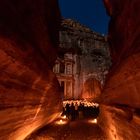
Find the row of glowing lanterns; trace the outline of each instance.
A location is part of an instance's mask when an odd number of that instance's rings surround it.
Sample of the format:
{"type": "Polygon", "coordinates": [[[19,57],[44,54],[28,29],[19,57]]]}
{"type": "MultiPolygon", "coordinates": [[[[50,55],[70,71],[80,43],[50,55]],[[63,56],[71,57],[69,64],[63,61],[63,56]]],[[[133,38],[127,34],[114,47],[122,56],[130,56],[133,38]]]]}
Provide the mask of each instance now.
{"type": "MultiPolygon", "coordinates": [[[[73,104],[78,103],[76,104],[80,105],[80,103],[84,104],[84,106],[94,106],[98,107],[100,105],[96,103],[87,102],[86,100],[76,100],[72,101],[74,100],[70,100],[68,101],[63,101],[63,106],[65,106],[68,102],[68,104],[75,103],[73,104]]],[[[60,125],[64,125],[68,123],[68,119],[67,119],[66,115],[62,116],[61,115],[60,119],[55,122],[55,124],[60,125]]],[[[88,123],[97,124],[97,118],[93,118],[95,119],[91,119],[87,121],[88,123]]]]}
{"type": "Polygon", "coordinates": [[[65,100],[67,101],[63,101],[63,105],[64,107],[67,103],[71,105],[73,103],[75,106],[76,102],[79,106],[81,104],[79,103],[84,104],[85,107],[88,107],[93,106],[98,107],[100,105],[97,103],[89,102],[86,100],[65,100]]]}

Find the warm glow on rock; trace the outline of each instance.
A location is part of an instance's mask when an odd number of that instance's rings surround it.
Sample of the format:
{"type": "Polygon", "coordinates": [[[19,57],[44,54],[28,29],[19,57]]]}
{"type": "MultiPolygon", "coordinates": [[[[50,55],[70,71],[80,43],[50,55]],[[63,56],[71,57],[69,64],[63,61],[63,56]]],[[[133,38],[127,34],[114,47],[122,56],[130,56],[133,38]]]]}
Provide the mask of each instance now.
{"type": "Polygon", "coordinates": [[[63,125],[67,124],[67,121],[65,120],[59,119],[61,120],[58,120],[54,123],[58,125],[63,125]]]}
{"type": "Polygon", "coordinates": [[[97,124],[97,119],[93,119],[91,120],[87,121],[90,123],[97,124]]]}
{"type": "Polygon", "coordinates": [[[66,115],[60,117],[63,119],[66,119],[66,115]]]}
{"type": "Polygon", "coordinates": [[[0,69],[1,73],[0,80],[0,121],[0,140],[23,140],[34,131],[56,119],[56,118],[61,110],[61,96],[59,90],[59,85],[54,73],[52,72],[51,65],[53,65],[56,56],[53,45],[57,43],[57,37],[58,31],[54,28],[57,26],[55,20],[59,19],[59,13],[57,4],[55,2],[42,1],[36,0],[32,3],[29,2],[28,5],[25,1],[21,1],[17,4],[13,4],[10,0],[4,1],[2,0],[0,5],[1,15],[5,19],[1,19],[0,23],[1,27],[0,32],[1,35],[0,40],[0,69]],[[44,29],[54,29],[51,31],[53,42],[47,40],[51,40],[48,32],[45,32],[44,29]],[[53,13],[53,19],[50,19],[50,14],[42,14],[45,13],[47,8],[47,13],[53,13]],[[32,14],[25,14],[25,11],[31,11],[32,14]],[[20,28],[16,28],[12,25],[17,25],[17,22],[20,28]],[[12,12],[10,6],[14,10],[16,14],[12,12]],[[6,30],[6,34],[11,34],[8,36],[4,35],[6,30]],[[56,24],[48,24],[48,22],[54,23],[56,24]],[[13,23],[10,22],[12,17],[13,23]],[[53,8],[55,4],[57,8],[53,8]],[[1,31],[3,27],[4,32],[1,31]],[[9,5],[9,8],[5,8],[9,5]],[[44,55],[46,57],[41,57],[44,55]],[[46,2],[47,4],[42,3],[46,2]]]}
{"type": "MultiPolygon", "coordinates": [[[[69,123],[69,122],[65,115],[57,120],[55,119],[61,116],[59,115],[62,108],[62,96],[60,90],[60,86],[56,78],[56,76],[51,70],[57,56],[55,49],[58,45],[59,25],[59,21],[61,17],[59,11],[57,0],[34,0],[18,1],[2,0],[0,4],[0,36],[0,73],[1,71],[0,81],[0,140],[23,140],[34,131],[56,120],[55,124],[60,126],[69,123]]],[[[139,48],[140,40],[140,18],[138,18],[140,14],[140,0],[104,0],[109,14],[111,16],[108,39],[109,41],[113,65],[107,78],[102,95],[101,92],[102,86],[99,81],[89,76],[93,76],[88,73],[84,74],[80,69],[82,68],[81,62],[76,67],[76,77],[79,73],[80,76],[85,75],[79,82],[74,81],[78,87],[82,86],[82,92],[77,87],[76,92],[83,93],[80,98],[78,93],[77,99],[81,98],[86,99],[93,99],[99,96],[98,103],[100,103],[100,112],[98,118],[98,120],[93,118],[86,123],[99,124],[105,132],[108,138],[107,140],[140,140],[140,135],[139,131],[140,127],[140,46],[139,48]]],[[[85,100],[75,101],[79,104],[81,102],[86,106],[99,106],[99,104],[89,102],[85,100]]],[[[82,65],[90,72],[89,64],[88,66],[82,65]]],[[[84,44],[83,41],[78,38],[79,44],[84,44]]],[[[80,62],[80,57],[74,56],[80,62]]],[[[75,90],[72,87],[67,89],[75,90]]],[[[69,87],[69,81],[66,85],[69,87]]]]}
{"type": "Polygon", "coordinates": [[[82,96],[83,99],[94,99],[100,95],[101,93],[101,85],[99,81],[93,78],[91,78],[87,80],[84,84],[82,96]]]}

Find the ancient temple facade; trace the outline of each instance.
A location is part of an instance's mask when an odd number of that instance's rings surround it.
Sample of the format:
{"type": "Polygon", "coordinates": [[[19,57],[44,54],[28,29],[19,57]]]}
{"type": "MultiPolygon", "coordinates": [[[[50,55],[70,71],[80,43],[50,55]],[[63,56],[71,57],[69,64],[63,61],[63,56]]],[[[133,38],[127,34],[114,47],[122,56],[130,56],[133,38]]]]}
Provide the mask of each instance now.
{"type": "Polygon", "coordinates": [[[100,34],[93,31],[81,24],[73,20],[69,19],[63,19],[61,24],[60,37],[60,42],[59,46],[58,53],[59,54],[54,67],[53,70],[55,72],[61,87],[61,91],[63,92],[63,99],[69,99],[94,98],[100,94],[105,81],[105,78],[108,73],[109,68],[111,65],[110,55],[107,40],[105,36],[101,35],[100,34]]]}

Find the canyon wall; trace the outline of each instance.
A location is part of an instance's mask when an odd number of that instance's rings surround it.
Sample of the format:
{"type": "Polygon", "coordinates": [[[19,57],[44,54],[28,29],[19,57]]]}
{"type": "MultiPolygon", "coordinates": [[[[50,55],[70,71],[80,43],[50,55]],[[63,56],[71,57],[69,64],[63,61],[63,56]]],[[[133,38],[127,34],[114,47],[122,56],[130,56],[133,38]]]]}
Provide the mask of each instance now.
{"type": "Polygon", "coordinates": [[[58,44],[58,33],[60,13],[58,7],[57,0],[26,0],[22,1],[14,0],[2,0],[0,3],[0,74],[1,72],[0,81],[0,140],[22,140],[29,134],[38,128],[50,122],[56,118],[60,114],[61,106],[61,96],[59,90],[59,85],[57,79],[52,71],[52,67],[56,58],[56,52],[55,50],[58,44]]]}
{"type": "MultiPolygon", "coordinates": [[[[60,59],[64,60],[67,54],[67,59],[71,59],[72,65],[71,63],[71,76],[73,80],[71,80],[71,82],[73,86],[71,91],[73,91],[70,97],[72,98],[79,99],[77,98],[88,99],[92,100],[95,98],[100,94],[106,78],[106,75],[111,65],[111,61],[108,43],[106,39],[106,36],[104,36],[94,31],[82,24],[74,20],[70,19],[63,19],[61,24],[60,37],[60,44],[59,46],[61,58],[58,59],[60,59]],[[65,57],[62,59],[62,55],[62,53],[65,57]]],[[[64,75],[62,75],[58,72],[59,78],[61,75],[61,82],[62,80],[67,83],[67,79],[69,79],[70,75],[70,73],[67,73],[67,64],[65,67],[66,71],[64,72],[66,80],[63,80],[64,75]]],[[[67,95],[67,92],[64,94],[67,95]]],[[[60,67],[61,69],[61,64],[60,67]]]]}
{"type": "Polygon", "coordinates": [[[110,140],[123,140],[128,139],[126,140],[140,139],[140,135],[138,131],[140,127],[140,45],[140,17],[139,19],[140,13],[140,7],[139,9],[140,1],[138,0],[122,0],[124,1],[118,0],[104,0],[105,4],[107,8],[107,11],[111,18],[109,25],[109,37],[108,35],[109,43],[111,48],[111,52],[113,65],[108,76],[108,80],[106,82],[105,88],[101,97],[100,96],[100,101],[104,104],[101,108],[101,118],[106,122],[101,121],[102,126],[104,126],[104,129],[108,135],[110,140]]]}
{"type": "MultiPolygon", "coordinates": [[[[2,0],[0,3],[0,73],[1,71],[0,84],[0,140],[22,140],[29,134],[38,128],[52,121],[60,113],[61,97],[59,93],[59,86],[55,76],[52,72],[52,67],[57,55],[55,51],[58,43],[58,35],[59,19],[60,15],[57,2],[56,0],[26,0],[22,1],[14,0],[2,0]]],[[[111,47],[111,50],[113,65],[108,76],[103,94],[99,98],[101,112],[99,119],[99,123],[106,132],[109,140],[139,140],[140,136],[139,132],[140,126],[140,63],[140,26],[139,28],[140,23],[139,14],[140,16],[139,0],[104,0],[108,14],[112,17],[109,26],[109,43],[111,47]]]]}

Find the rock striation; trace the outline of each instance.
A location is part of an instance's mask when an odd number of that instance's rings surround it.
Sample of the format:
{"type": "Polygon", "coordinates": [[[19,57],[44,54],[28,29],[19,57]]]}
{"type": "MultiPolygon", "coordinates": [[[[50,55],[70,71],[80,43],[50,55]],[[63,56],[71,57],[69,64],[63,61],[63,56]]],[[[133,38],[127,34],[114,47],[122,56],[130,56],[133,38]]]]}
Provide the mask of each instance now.
{"type": "Polygon", "coordinates": [[[33,131],[50,122],[58,116],[61,109],[61,96],[59,90],[59,85],[57,80],[52,70],[52,66],[56,58],[56,53],[55,49],[58,44],[58,32],[60,16],[58,5],[56,0],[30,0],[20,1],[2,0],[0,3],[0,74],[1,72],[0,81],[0,140],[22,140],[33,131]]]}
{"type": "Polygon", "coordinates": [[[108,77],[108,79],[105,88],[101,97],[101,102],[107,106],[103,106],[102,111],[101,118],[104,119],[104,123],[102,120],[102,126],[104,126],[104,130],[106,130],[108,135],[110,140],[114,139],[118,140],[123,139],[131,140],[136,139],[140,139],[140,135],[138,131],[140,127],[140,117],[139,113],[140,107],[140,46],[139,48],[140,40],[140,19],[138,18],[140,15],[140,9],[139,7],[140,1],[136,0],[130,1],[132,0],[123,0],[125,1],[117,0],[104,0],[107,10],[108,14],[110,15],[111,19],[109,26],[109,43],[111,48],[111,52],[113,63],[113,65],[108,77]]]}
{"type": "MultiPolygon", "coordinates": [[[[57,2],[56,0],[26,0],[22,1],[10,0],[2,0],[0,3],[0,73],[1,71],[0,84],[0,140],[22,140],[33,131],[50,122],[59,114],[61,97],[59,93],[59,85],[54,74],[52,72],[52,66],[56,57],[55,48],[58,43],[58,31],[60,15],[57,2]]],[[[139,0],[104,0],[108,14],[112,17],[109,26],[109,42],[111,49],[111,54],[113,62],[113,66],[109,73],[107,82],[105,85],[104,91],[99,98],[100,106],[100,112],[99,123],[108,136],[108,140],[139,140],[140,136],[139,132],[140,126],[140,71],[140,29],[139,25],[140,21],[139,16],[140,15],[139,0]]],[[[85,30],[89,33],[89,29],[85,30]]]]}

